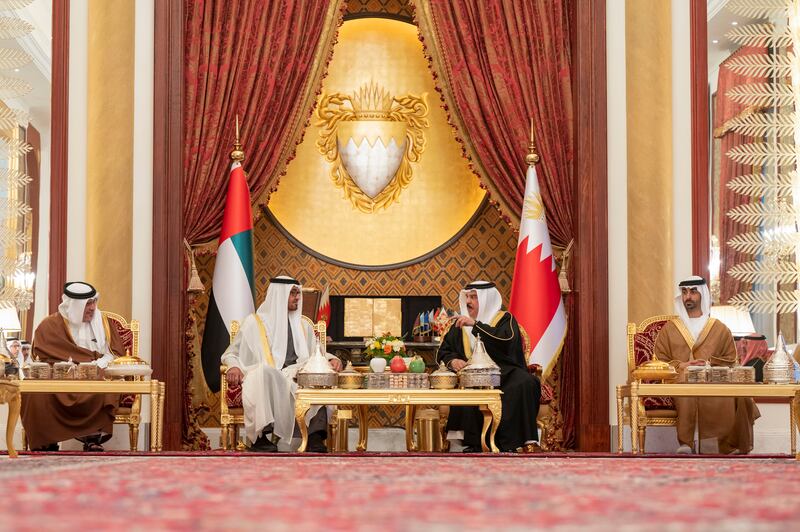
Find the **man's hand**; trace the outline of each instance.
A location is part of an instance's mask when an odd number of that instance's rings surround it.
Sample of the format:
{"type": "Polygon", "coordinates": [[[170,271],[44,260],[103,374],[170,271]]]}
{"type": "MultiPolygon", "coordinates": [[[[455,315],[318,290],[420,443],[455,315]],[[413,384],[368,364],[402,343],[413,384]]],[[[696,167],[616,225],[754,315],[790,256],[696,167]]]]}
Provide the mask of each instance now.
{"type": "Polygon", "coordinates": [[[453,359],[449,364],[452,370],[456,372],[460,371],[462,368],[466,366],[467,362],[461,359],[453,359]]]}
{"type": "Polygon", "coordinates": [[[457,317],[455,322],[455,326],[460,328],[464,326],[475,326],[475,321],[471,317],[462,315],[457,317]]]}
{"type": "Polygon", "coordinates": [[[237,386],[241,385],[244,376],[242,371],[236,367],[232,367],[228,369],[226,374],[227,382],[229,386],[237,386]]]}
{"type": "Polygon", "coordinates": [[[337,358],[333,358],[328,361],[331,367],[334,371],[338,372],[342,370],[342,361],[337,358]]]}

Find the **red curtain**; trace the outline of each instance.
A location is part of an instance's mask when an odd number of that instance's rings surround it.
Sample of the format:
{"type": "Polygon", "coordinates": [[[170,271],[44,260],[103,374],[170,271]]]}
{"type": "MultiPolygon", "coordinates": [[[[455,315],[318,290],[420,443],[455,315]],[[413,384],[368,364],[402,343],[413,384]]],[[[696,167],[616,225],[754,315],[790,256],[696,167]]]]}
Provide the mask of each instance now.
{"type": "MultiPolygon", "coordinates": [[[[571,33],[568,4],[566,0],[542,0],[530,1],[508,0],[481,1],[467,0],[416,0],[416,21],[450,120],[475,171],[508,221],[518,221],[522,209],[527,165],[525,161],[530,133],[530,119],[534,121],[536,143],[541,160],[537,169],[551,237],[555,245],[566,246],[574,236],[575,179],[573,175],[573,117],[571,62],[571,33]]],[[[573,393],[578,384],[571,361],[575,353],[573,335],[569,332],[562,351],[559,404],[564,421],[564,446],[574,446],[577,407],[573,393]]],[[[574,322],[574,301],[568,296],[565,302],[572,331],[574,322]]]]}
{"type": "Polygon", "coordinates": [[[541,160],[537,168],[551,236],[556,245],[565,246],[573,236],[573,119],[569,14],[565,0],[539,0],[535,1],[503,0],[480,2],[469,0],[418,0],[416,13],[422,37],[447,101],[449,113],[475,169],[506,215],[513,220],[519,220],[524,194],[527,150],[531,118],[534,122],[536,141],[541,160]]]}
{"type": "Polygon", "coordinates": [[[748,113],[760,112],[760,108],[736,102],[727,96],[728,90],[748,83],[767,82],[766,78],[746,76],[734,72],[726,66],[732,59],[746,55],[762,55],[768,53],[764,47],[742,47],[731,55],[720,64],[714,114],[714,138],[720,138],[720,166],[719,189],[720,231],[720,302],[724,304],[733,296],[748,287],[728,274],[728,270],[735,265],[753,259],[750,255],[738,252],[726,243],[736,235],[753,231],[752,227],[734,221],[725,214],[737,206],[751,202],[749,198],[730,190],[727,185],[736,177],[761,171],[757,168],[737,163],[726,155],[734,147],[757,140],[733,131],[730,127],[731,120],[748,113]]]}
{"type": "Polygon", "coordinates": [[[235,138],[234,123],[236,114],[240,116],[242,144],[246,155],[244,163],[253,200],[276,189],[279,178],[291,158],[310,118],[341,20],[343,0],[316,0],[312,2],[247,0],[185,0],[184,197],[184,234],[190,244],[204,243],[219,237],[230,163],[229,155],[235,138]]]}

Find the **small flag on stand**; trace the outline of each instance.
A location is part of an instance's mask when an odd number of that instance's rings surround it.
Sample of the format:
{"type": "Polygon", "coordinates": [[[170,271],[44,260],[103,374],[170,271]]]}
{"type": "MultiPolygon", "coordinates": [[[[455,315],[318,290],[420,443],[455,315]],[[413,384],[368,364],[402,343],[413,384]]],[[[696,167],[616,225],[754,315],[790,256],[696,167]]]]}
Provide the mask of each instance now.
{"type": "Polygon", "coordinates": [[[322,321],[326,322],[326,328],[330,326],[331,309],[330,306],[330,293],[329,286],[327,283],[321,297],[318,311],[316,320],[317,322],[322,321]]]}

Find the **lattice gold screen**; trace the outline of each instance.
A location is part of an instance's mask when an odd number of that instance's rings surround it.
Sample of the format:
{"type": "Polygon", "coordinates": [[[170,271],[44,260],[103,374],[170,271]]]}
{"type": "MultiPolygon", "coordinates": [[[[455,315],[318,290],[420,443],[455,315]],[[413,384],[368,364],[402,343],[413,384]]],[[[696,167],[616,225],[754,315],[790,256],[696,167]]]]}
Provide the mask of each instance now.
{"type": "Polygon", "coordinates": [[[398,336],[401,334],[402,315],[401,310],[401,299],[395,298],[346,298],[344,302],[344,337],[366,337],[379,336],[387,333],[398,336]]]}

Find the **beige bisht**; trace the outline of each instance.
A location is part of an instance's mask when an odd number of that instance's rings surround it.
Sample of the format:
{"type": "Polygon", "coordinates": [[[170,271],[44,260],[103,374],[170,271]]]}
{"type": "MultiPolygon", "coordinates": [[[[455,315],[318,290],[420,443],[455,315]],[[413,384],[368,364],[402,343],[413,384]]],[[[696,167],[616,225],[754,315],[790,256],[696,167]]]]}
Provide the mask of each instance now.
{"type": "MultiPolygon", "coordinates": [[[[675,398],[677,413],[677,434],[680,444],[694,447],[695,427],[698,432],[702,449],[710,444],[713,451],[715,439],[720,453],[727,454],[734,452],[749,453],[753,447],[753,424],[760,414],[752,398],[682,398],[675,398]]],[[[698,318],[689,318],[679,295],[676,299],[675,310],[680,315],[664,325],[657,338],[654,351],[656,357],[673,365],[679,373],[679,380],[684,380],[684,371],[678,368],[679,364],[693,360],[704,360],[713,366],[732,366],[736,364],[737,356],[732,334],[724,324],[710,316],[710,297],[707,286],[703,284],[700,289],[702,296],[702,316],[698,318]]],[[[689,278],[694,282],[701,278],[689,278]]]]}
{"type": "MultiPolygon", "coordinates": [[[[95,362],[103,369],[116,357],[124,354],[123,342],[115,327],[110,327],[107,319],[103,317],[99,309],[95,310],[90,321],[83,322],[84,311],[87,301],[99,298],[95,288],[87,283],[73,282],[65,286],[59,311],[45,318],[35,330],[32,353],[42,361],[50,363],[71,360],[75,363],[95,362]]],[[[35,449],[70,439],[99,434],[109,437],[112,432],[115,409],[119,401],[119,394],[41,393],[23,394],[21,416],[30,448],[35,449]]]]}

